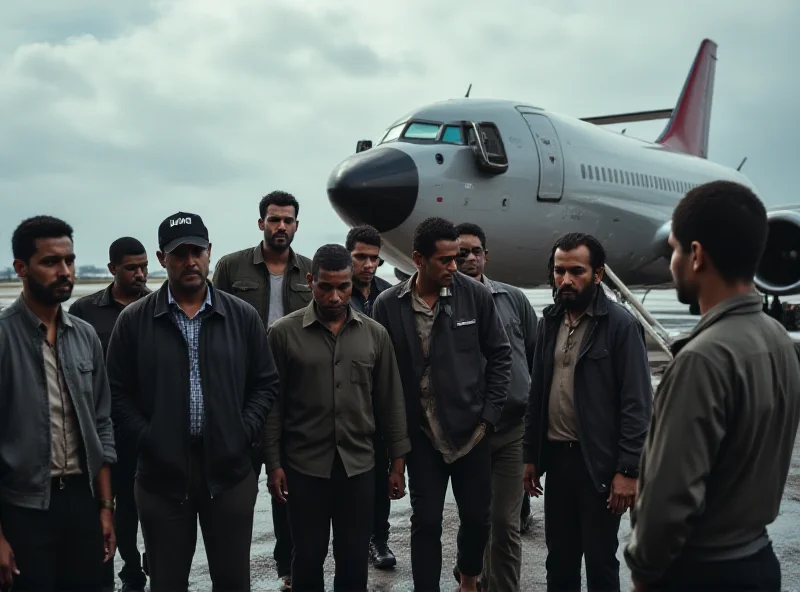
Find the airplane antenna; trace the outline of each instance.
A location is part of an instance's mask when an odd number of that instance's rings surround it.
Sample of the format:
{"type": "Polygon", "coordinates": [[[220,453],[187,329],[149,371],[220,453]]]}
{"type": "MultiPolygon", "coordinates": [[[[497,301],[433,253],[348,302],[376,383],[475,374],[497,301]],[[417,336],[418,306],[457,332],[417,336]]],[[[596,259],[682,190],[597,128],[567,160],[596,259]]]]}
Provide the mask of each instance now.
{"type": "Polygon", "coordinates": [[[736,170],[740,172],[747,159],[745,156],[739,165],[736,170]]]}
{"type": "Polygon", "coordinates": [[[465,98],[468,98],[471,90],[472,84],[470,83],[467,91],[465,95],[465,98]]]}

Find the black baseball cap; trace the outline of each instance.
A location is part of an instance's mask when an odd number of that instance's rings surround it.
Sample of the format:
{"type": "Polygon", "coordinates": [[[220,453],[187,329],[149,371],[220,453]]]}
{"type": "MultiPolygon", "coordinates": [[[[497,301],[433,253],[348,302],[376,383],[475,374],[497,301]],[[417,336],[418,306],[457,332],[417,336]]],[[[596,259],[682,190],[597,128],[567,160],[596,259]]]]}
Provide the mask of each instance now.
{"type": "Polygon", "coordinates": [[[200,216],[192,213],[178,212],[166,218],[159,227],[158,234],[159,249],[165,253],[169,253],[182,244],[189,244],[207,248],[209,244],[208,231],[200,216]]]}

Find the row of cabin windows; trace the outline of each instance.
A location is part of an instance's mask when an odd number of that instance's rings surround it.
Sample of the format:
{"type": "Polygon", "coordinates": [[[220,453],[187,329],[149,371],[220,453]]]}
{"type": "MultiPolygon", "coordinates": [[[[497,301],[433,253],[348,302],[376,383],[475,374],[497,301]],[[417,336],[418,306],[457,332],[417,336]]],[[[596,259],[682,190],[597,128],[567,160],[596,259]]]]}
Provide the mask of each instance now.
{"type": "Polygon", "coordinates": [[[658,176],[590,165],[581,164],[581,172],[582,178],[592,180],[625,185],[659,189],[659,190],[680,193],[686,193],[698,184],[658,176]]]}

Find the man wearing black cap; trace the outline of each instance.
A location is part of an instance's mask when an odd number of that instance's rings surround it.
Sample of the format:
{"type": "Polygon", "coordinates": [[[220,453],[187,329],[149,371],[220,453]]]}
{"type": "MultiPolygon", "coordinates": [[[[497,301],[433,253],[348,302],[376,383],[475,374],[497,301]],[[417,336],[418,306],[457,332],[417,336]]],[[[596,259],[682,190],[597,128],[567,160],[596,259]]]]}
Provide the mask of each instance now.
{"type": "Polygon", "coordinates": [[[158,260],[169,276],[159,289],[125,308],[119,317],[110,340],[107,364],[113,399],[112,415],[120,437],[137,442],[138,458],[135,493],[148,558],[152,592],[186,590],[195,549],[198,515],[213,586],[217,590],[250,590],[250,552],[257,481],[249,456],[278,392],[278,375],[261,318],[252,306],[233,296],[214,289],[208,280],[211,246],[205,225],[198,215],[180,212],[167,218],[160,226],[158,260]]]}

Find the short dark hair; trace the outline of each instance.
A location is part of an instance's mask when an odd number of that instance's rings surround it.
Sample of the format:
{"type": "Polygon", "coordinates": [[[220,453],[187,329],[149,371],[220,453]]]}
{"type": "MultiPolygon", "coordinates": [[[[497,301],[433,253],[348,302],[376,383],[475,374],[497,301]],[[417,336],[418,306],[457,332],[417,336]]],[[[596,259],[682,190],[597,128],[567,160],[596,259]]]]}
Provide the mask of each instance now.
{"type": "Polygon", "coordinates": [[[764,205],[751,189],[738,183],[730,181],[712,181],[694,188],[683,197],[674,210],[672,218],[672,232],[684,252],[691,253],[691,242],[696,241],[702,245],[722,278],[729,282],[739,280],[752,281],[766,246],[768,235],[767,211],[764,205]]]}
{"type": "Polygon", "coordinates": [[[458,241],[458,234],[453,223],[441,217],[429,217],[421,222],[416,228],[414,232],[412,245],[413,251],[419,252],[423,257],[430,258],[436,251],[436,242],[441,240],[452,241],[458,241]]]}
{"type": "Polygon", "coordinates": [[[484,232],[481,227],[473,223],[465,222],[456,226],[456,231],[460,237],[460,235],[472,235],[478,237],[483,248],[486,249],[486,237],[484,232]]]}
{"type": "Polygon", "coordinates": [[[586,246],[590,254],[590,264],[593,270],[604,267],[606,262],[606,254],[603,246],[593,235],[577,232],[564,234],[557,239],[552,249],[548,265],[548,276],[551,287],[555,285],[554,272],[554,260],[556,250],[560,249],[565,252],[573,250],[581,246],[586,246]]]}
{"type": "Polygon", "coordinates": [[[355,247],[355,243],[360,242],[369,245],[375,246],[379,248],[382,246],[382,241],[381,236],[375,227],[368,225],[360,225],[352,228],[348,233],[346,238],[345,247],[348,251],[352,252],[355,247]]]}
{"type": "Polygon", "coordinates": [[[17,227],[12,236],[12,253],[14,258],[28,263],[37,250],[36,243],[37,239],[57,238],[66,237],[73,241],[73,228],[66,222],[58,218],[46,215],[40,215],[23,220],[17,227]]]}
{"type": "Polygon", "coordinates": [[[121,237],[112,242],[109,248],[109,263],[116,265],[120,264],[125,256],[132,255],[140,255],[146,253],[146,249],[140,241],[132,237],[121,237]]]}
{"type": "Polygon", "coordinates": [[[339,244],[327,244],[320,247],[313,256],[311,273],[314,280],[318,279],[320,269],[331,272],[341,271],[353,267],[352,258],[350,252],[343,246],[339,244]]]}
{"type": "Polygon", "coordinates": [[[287,192],[278,190],[266,194],[261,200],[259,204],[260,219],[264,220],[269,205],[286,206],[293,206],[295,210],[295,219],[297,219],[299,214],[299,204],[296,198],[291,194],[287,192]]]}

